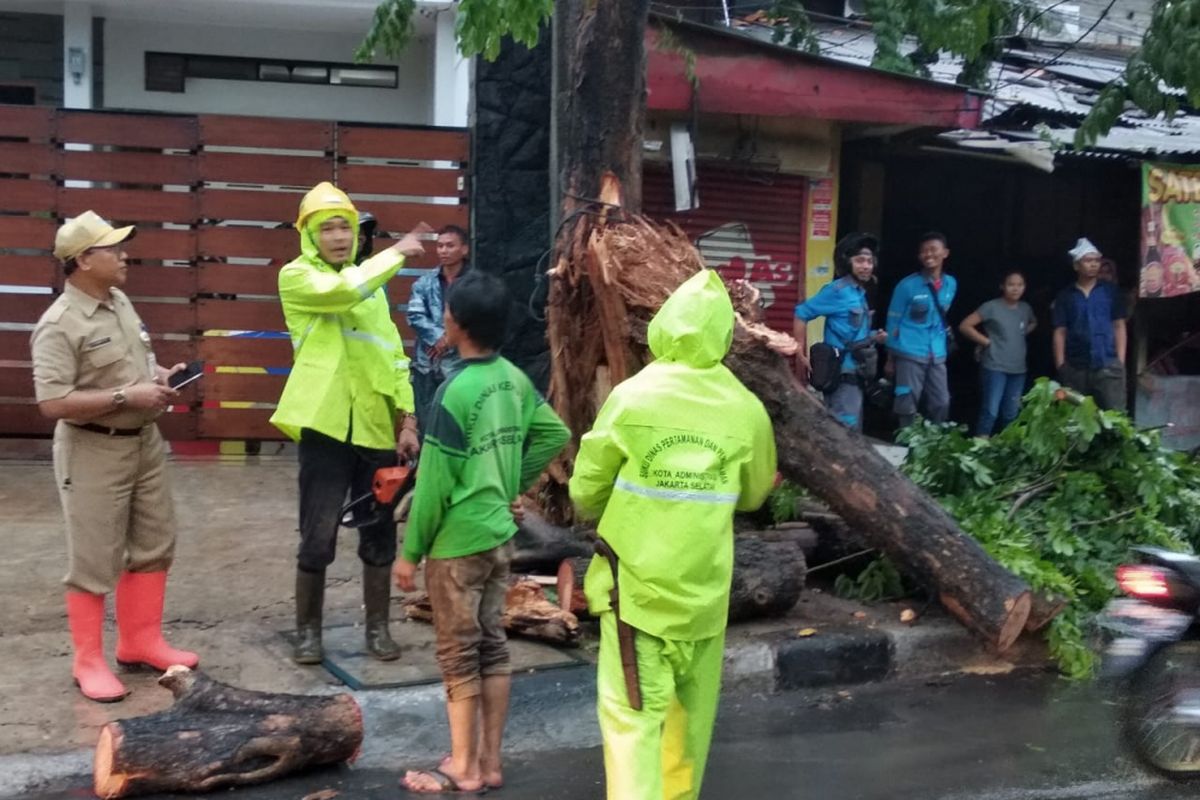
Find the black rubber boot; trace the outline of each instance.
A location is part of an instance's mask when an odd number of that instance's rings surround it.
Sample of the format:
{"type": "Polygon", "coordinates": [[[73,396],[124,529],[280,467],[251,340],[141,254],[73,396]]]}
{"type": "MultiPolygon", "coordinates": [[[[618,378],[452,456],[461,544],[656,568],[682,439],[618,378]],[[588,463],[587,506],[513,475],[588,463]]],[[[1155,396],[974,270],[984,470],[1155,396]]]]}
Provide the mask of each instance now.
{"type": "Polygon", "coordinates": [[[366,622],[365,626],[366,648],[370,655],[381,661],[390,661],[398,659],[401,654],[400,648],[392,638],[389,629],[391,577],[391,566],[372,566],[364,563],[362,580],[366,622]]]}
{"type": "Polygon", "coordinates": [[[322,633],[323,598],[325,586],[325,571],[313,572],[297,570],[296,579],[296,602],[297,640],[294,648],[293,659],[297,664],[308,665],[320,664],[323,660],[322,633]]]}

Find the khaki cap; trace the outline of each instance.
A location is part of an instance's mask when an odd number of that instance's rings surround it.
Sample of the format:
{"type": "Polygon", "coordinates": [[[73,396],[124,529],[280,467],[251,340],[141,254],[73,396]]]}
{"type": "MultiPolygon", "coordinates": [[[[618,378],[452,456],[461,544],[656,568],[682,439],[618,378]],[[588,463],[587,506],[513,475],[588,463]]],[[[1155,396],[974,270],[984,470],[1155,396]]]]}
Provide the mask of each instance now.
{"type": "Polygon", "coordinates": [[[54,256],[64,262],[76,257],[91,248],[114,245],[132,238],[137,234],[133,226],[115,228],[93,211],[88,210],[73,218],[67,220],[58,230],[55,237],[54,256]]]}

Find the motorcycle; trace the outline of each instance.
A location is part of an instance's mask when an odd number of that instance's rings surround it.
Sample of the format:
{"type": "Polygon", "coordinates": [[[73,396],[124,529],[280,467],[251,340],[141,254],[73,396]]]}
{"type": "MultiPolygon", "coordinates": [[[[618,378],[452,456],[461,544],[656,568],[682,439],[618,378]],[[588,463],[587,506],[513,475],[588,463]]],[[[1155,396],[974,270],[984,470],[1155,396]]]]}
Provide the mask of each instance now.
{"type": "Polygon", "coordinates": [[[1102,652],[1100,678],[1118,684],[1122,696],[1122,736],[1139,761],[1151,770],[1174,780],[1200,779],[1200,558],[1153,547],[1138,547],[1138,563],[1120,565],[1115,576],[1125,597],[1112,600],[1098,619],[1106,641],[1102,652]]]}

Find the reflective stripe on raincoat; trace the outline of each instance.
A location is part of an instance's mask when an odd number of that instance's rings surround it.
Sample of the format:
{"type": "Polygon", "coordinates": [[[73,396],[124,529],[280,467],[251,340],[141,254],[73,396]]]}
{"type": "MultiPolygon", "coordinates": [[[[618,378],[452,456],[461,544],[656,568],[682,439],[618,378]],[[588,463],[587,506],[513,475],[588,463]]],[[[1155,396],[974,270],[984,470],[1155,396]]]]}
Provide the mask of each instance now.
{"type": "MultiPolygon", "coordinates": [[[[734,318],[729,296],[717,273],[706,270],[686,281],[664,304],[649,326],[649,346],[657,360],[612,390],[591,431],[583,437],[569,487],[572,499],[583,518],[599,518],[598,531],[619,556],[620,617],[636,628],[666,639],[697,640],[719,635],[726,625],[733,561],[733,512],[758,508],[767,498],[775,479],[776,459],[772,425],[760,401],[721,363],[732,341],[734,318]]],[[[593,561],[584,581],[591,612],[608,611],[612,578],[609,564],[599,557],[593,561]]]]}
{"type": "Polygon", "coordinates": [[[396,443],[395,422],[398,410],[413,411],[414,405],[409,376],[409,363],[383,287],[405,263],[404,257],[390,248],[355,266],[353,249],[347,265],[338,270],[320,257],[316,238],[321,222],[339,215],[351,222],[357,242],[357,213],[348,197],[326,182],[307,194],[298,223],[302,254],[279,271],[279,293],[294,352],[293,367],[271,422],[292,439],[299,440],[301,428],[310,428],[335,439],[374,449],[393,449],[396,443]],[[304,213],[314,194],[322,192],[320,207],[304,213]],[[340,194],[345,202],[334,202],[340,194]]]}

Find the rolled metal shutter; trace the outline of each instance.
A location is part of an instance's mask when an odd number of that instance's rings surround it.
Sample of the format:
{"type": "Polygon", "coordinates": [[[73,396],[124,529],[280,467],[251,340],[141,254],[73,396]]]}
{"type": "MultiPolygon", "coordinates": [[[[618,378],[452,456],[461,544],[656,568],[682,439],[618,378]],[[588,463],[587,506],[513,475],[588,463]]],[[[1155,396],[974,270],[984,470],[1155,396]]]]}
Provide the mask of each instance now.
{"type": "Polygon", "coordinates": [[[643,212],[653,219],[675,221],[697,245],[709,267],[717,269],[724,277],[750,279],[762,293],[768,326],[778,330],[791,332],[795,305],[803,299],[805,229],[804,218],[806,178],[701,162],[698,166],[699,209],[676,213],[671,170],[659,165],[647,165],[644,171],[643,212]]]}

